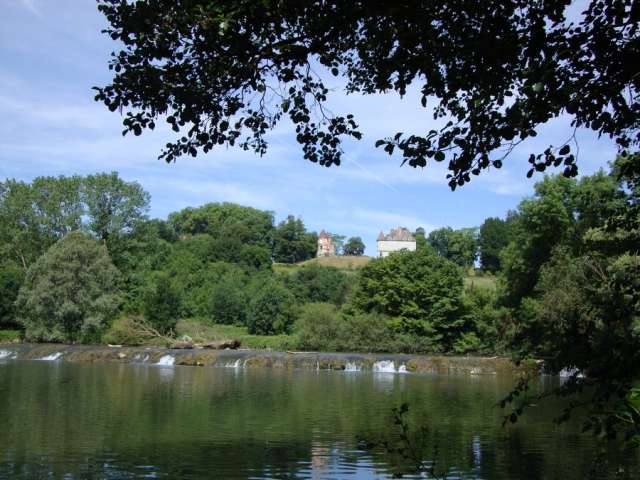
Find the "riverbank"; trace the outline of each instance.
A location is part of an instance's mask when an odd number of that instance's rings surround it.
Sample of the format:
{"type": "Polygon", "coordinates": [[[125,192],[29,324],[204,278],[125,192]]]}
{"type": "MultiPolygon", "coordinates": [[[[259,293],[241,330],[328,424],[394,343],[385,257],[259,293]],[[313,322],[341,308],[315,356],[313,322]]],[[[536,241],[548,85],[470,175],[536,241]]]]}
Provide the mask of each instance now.
{"type": "Polygon", "coordinates": [[[166,366],[178,365],[185,366],[209,366],[243,368],[266,368],[289,369],[357,371],[369,371],[391,373],[421,373],[444,374],[488,375],[514,374],[525,370],[504,357],[441,356],[389,354],[326,353],[318,352],[281,352],[254,350],[175,349],[151,347],[120,347],[50,344],[0,344],[0,360],[29,360],[83,362],[112,362],[166,366]]]}

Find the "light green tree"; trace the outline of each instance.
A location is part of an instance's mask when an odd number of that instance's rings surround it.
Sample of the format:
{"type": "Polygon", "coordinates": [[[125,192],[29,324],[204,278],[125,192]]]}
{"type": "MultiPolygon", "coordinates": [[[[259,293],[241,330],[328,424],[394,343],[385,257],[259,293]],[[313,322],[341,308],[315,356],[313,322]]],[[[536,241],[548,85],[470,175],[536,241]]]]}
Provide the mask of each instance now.
{"type": "Polygon", "coordinates": [[[55,244],[29,268],[23,285],[20,290],[16,305],[18,319],[24,328],[26,338],[35,341],[66,342],[87,341],[95,341],[118,310],[120,299],[117,286],[119,274],[112,262],[104,245],[79,232],[73,232],[68,234],[55,244]]]}

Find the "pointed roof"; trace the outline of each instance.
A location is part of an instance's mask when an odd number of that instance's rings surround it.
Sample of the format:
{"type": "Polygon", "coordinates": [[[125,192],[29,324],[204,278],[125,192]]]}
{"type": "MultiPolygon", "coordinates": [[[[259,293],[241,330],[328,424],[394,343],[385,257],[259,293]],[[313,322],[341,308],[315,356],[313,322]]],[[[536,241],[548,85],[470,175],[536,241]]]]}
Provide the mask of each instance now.
{"type": "Polygon", "coordinates": [[[321,239],[329,239],[330,237],[330,236],[323,228],[320,233],[318,238],[321,239]]]}
{"type": "Polygon", "coordinates": [[[384,231],[380,231],[380,232],[377,238],[377,241],[383,241],[385,240],[385,236],[383,232],[384,231]]]}

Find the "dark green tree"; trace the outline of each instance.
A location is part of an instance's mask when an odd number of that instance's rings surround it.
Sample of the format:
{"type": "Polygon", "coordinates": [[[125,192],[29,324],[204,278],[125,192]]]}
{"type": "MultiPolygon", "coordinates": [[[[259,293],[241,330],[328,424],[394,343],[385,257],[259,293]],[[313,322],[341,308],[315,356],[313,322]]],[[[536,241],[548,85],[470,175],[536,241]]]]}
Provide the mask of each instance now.
{"type": "Polygon", "coordinates": [[[435,254],[429,248],[412,252],[399,252],[382,259],[375,259],[361,269],[352,300],[355,309],[365,312],[377,312],[393,317],[401,331],[430,338],[434,347],[449,350],[453,349],[455,343],[465,331],[469,329],[462,302],[463,285],[462,272],[455,264],[435,254]]]}
{"type": "Polygon", "coordinates": [[[284,263],[294,263],[306,260],[314,257],[317,250],[317,234],[308,232],[301,218],[297,218],[290,214],[286,220],[279,223],[274,232],[274,238],[273,257],[275,262],[284,263]]]}
{"type": "Polygon", "coordinates": [[[339,305],[345,302],[351,282],[348,275],[333,267],[326,267],[312,264],[303,266],[292,273],[284,279],[285,284],[295,297],[299,303],[323,302],[328,302],[339,305]]]}
{"type": "Polygon", "coordinates": [[[467,269],[473,267],[477,254],[477,234],[476,229],[470,228],[455,230],[449,227],[444,227],[430,232],[427,238],[427,242],[435,251],[438,255],[450,260],[460,266],[467,269]]]}
{"type": "Polygon", "coordinates": [[[265,283],[257,291],[250,300],[246,320],[249,333],[254,334],[268,335],[288,333],[295,319],[294,304],[294,299],[291,293],[276,281],[270,280],[265,283]]]}
{"type": "Polygon", "coordinates": [[[360,237],[350,237],[344,245],[343,250],[344,255],[348,255],[361,256],[364,254],[365,249],[365,245],[360,237]]]}
{"type": "Polygon", "coordinates": [[[238,275],[228,274],[221,277],[211,296],[211,312],[214,323],[225,324],[245,325],[246,320],[248,300],[244,290],[244,285],[242,280],[238,275]]]}
{"type": "Polygon", "coordinates": [[[170,334],[174,331],[178,320],[180,309],[180,300],[179,295],[168,274],[161,273],[156,277],[151,289],[148,290],[144,299],[144,314],[146,318],[157,331],[162,334],[170,334]]]}
{"type": "Polygon", "coordinates": [[[16,318],[15,302],[22,284],[25,273],[21,266],[8,259],[0,263],[0,329],[5,328],[15,328],[19,325],[16,318]]]}
{"type": "Polygon", "coordinates": [[[197,208],[186,208],[169,216],[169,221],[179,236],[188,236],[200,234],[207,234],[216,239],[227,238],[232,238],[244,244],[258,244],[262,246],[271,246],[273,237],[273,213],[231,203],[210,203],[197,208]]]}
{"type": "MultiPolygon", "coordinates": [[[[124,131],[140,135],[145,128],[153,129],[158,118],[164,118],[180,137],[167,145],[160,157],[169,162],[184,154],[196,155],[222,145],[235,145],[263,154],[268,147],[265,134],[286,116],[296,126],[296,137],[307,159],[327,166],[340,163],[344,137],[362,138],[353,115],[332,115],[323,106],[330,95],[320,68],[342,78],[346,92],[364,94],[417,91],[421,105],[445,120],[443,127],[411,135],[399,132],[375,143],[390,154],[400,150],[404,163],[423,168],[429,161],[448,161],[450,188],[461,185],[488,167],[498,168],[520,141],[536,135],[537,127],[560,115],[567,115],[575,127],[586,127],[614,139],[622,149],[639,143],[638,92],[640,82],[635,60],[639,55],[638,8],[630,1],[591,0],[576,23],[567,17],[571,1],[545,2],[490,0],[480,3],[466,0],[381,2],[375,5],[362,1],[297,2],[199,1],[177,4],[172,0],[100,0],[98,7],[109,23],[105,33],[118,44],[108,66],[115,74],[110,84],[96,88],[96,98],[112,111],[124,111],[124,131]]],[[[577,165],[568,142],[531,155],[529,176],[550,166],[564,165],[564,175],[576,175],[577,165]]]]}
{"type": "Polygon", "coordinates": [[[79,232],[73,232],[68,234],[55,244],[29,268],[16,303],[17,318],[25,330],[26,338],[33,341],[64,342],[96,341],[108,323],[115,315],[121,302],[117,288],[119,273],[113,265],[105,247],[93,239],[79,232]]]}
{"type": "Polygon", "coordinates": [[[489,272],[496,273],[500,270],[500,255],[502,251],[510,242],[510,226],[508,222],[499,218],[487,218],[480,228],[478,242],[480,261],[482,269],[489,272]]]}

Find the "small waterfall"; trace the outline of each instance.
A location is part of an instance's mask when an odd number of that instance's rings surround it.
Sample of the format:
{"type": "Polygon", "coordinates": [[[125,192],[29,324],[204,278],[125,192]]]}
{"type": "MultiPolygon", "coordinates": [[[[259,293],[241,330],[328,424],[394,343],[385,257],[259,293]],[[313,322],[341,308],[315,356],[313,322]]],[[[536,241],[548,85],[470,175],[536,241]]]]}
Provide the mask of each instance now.
{"type": "Polygon", "coordinates": [[[224,365],[225,367],[229,368],[233,368],[237,369],[241,367],[242,365],[242,359],[237,359],[237,360],[233,362],[229,362],[224,365]]]}
{"type": "Polygon", "coordinates": [[[14,352],[9,351],[5,350],[0,350],[0,360],[6,359],[10,359],[15,358],[15,356],[14,352]]]}
{"type": "Polygon", "coordinates": [[[347,362],[345,366],[344,371],[350,372],[354,372],[361,371],[361,368],[356,364],[355,363],[347,362]]]}
{"type": "Polygon", "coordinates": [[[172,355],[165,355],[160,358],[156,364],[156,365],[163,366],[170,366],[174,365],[175,359],[172,355]]]}
{"type": "Polygon", "coordinates": [[[41,358],[38,360],[47,361],[55,361],[59,359],[63,354],[63,352],[56,352],[41,358]]]}
{"type": "Polygon", "coordinates": [[[383,361],[378,361],[373,364],[373,371],[379,373],[396,373],[396,370],[394,362],[390,360],[381,360],[383,361]]]}
{"type": "Polygon", "coordinates": [[[372,368],[374,372],[379,373],[406,373],[408,372],[405,364],[401,364],[397,369],[393,360],[382,360],[374,363],[372,368]]]}

